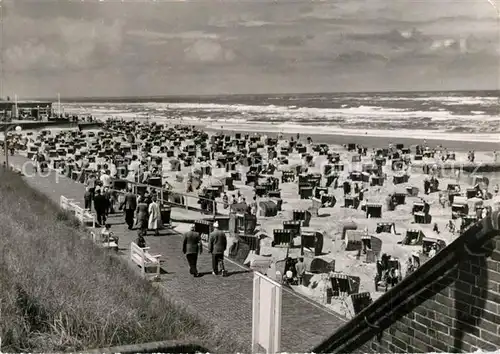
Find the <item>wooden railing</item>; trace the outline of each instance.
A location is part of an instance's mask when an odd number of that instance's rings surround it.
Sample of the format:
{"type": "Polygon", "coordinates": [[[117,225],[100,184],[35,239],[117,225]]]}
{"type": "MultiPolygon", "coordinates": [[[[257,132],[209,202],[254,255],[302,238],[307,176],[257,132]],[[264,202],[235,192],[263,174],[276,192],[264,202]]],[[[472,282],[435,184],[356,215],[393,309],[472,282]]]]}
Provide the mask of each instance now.
{"type": "Polygon", "coordinates": [[[94,228],[96,223],[96,218],[94,214],[89,211],[84,209],[71,199],[61,196],[60,199],[60,208],[74,214],[77,219],[84,225],[87,223],[91,223],[94,228]]]}
{"type": "MultiPolygon", "coordinates": [[[[188,210],[202,211],[199,201],[211,206],[211,215],[215,216],[223,214],[224,208],[224,203],[218,202],[217,201],[195,195],[177,192],[160,187],[143,184],[135,182],[127,181],[130,188],[132,188],[132,193],[139,194],[140,190],[143,189],[154,191],[158,198],[161,204],[166,202],[171,205],[188,210]]],[[[123,194],[128,193],[124,190],[111,189],[112,192],[123,194]]]]}

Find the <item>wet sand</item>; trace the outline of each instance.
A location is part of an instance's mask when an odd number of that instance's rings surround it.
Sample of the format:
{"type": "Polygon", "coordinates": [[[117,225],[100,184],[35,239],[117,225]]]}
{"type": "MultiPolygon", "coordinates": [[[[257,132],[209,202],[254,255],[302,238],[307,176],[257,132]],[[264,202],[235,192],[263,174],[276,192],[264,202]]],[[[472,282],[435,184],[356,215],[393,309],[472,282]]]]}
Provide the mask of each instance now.
{"type": "MultiPolygon", "coordinates": [[[[324,143],[330,145],[342,145],[352,143],[359,144],[371,148],[386,148],[390,143],[395,144],[403,144],[408,147],[424,144],[424,140],[415,138],[397,137],[397,131],[394,131],[394,137],[390,137],[363,135],[345,135],[323,134],[305,134],[301,135],[301,140],[305,142],[307,137],[311,137],[314,143],[324,143]]],[[[464,141],[452,140],[425,139],[426,142],[429,147],[435,147],[439,145],[451,151],[470,151],[470,150],[491,152],[500,150],[500,139],[498,143],[492,142],[464,141]]],[[[221,132],[232,134],[236,133],[247,134],[254,134],[244,130],[225,130],[215,129],[207,127],[206,131],[221,132]]],[[[271,137],[275,137],[279,134],[275,132],[258,132],[261,134],[266,134],[271,137]]],[[[283,137],[286,139],[293,137],[295,140],[296,134],[287,133],[283,133],[283,137]]]]}

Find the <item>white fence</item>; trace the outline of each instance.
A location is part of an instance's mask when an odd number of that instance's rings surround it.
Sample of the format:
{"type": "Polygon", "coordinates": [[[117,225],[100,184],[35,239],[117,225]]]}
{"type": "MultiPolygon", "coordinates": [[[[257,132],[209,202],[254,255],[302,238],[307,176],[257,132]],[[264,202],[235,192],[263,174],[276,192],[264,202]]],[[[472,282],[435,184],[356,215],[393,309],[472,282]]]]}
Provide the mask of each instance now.
{"type": "Polygon", "coordinates": [[[282,294],[282,285],[258,272],[254,272],[253,291],[253,309],[252,332],[252,353],[280,353],[281,331],[282,294]]]}
{"type": "Polygon", "coordinates": [[[61,196],[60,199],[60,208],[74,214],[77,219],[84,225],[88,223],[92,224],[92,227],[95,227],[96,221],[95,215],[79,206],[74,200],[61,196]]]}

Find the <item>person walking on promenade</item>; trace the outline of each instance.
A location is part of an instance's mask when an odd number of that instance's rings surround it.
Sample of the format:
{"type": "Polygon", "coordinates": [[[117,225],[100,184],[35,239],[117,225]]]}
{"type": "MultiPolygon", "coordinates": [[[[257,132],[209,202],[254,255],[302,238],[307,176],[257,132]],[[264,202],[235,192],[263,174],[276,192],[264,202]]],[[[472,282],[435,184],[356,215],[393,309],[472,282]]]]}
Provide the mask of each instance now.
{"type": "Polygon", "coordinates": [[[209,241],[209,251],[212,255],[212,266],[214,275],[219,275],[219,265],[221,265],[221,270],[223,275],[226,275],[226,271],[224,265],[224,253],[227,247],[227,239],[225,233],[219,229],[219,225],[217,221],[213,224],[215,230],[210,234],[209,241]]]}
{"type": "Polygon", "coordinates": [[[195,227],[194,224],[191,228],[191,230],[186,233],[183,238],[183,252],[186,256],[189,266],[189,270],[191,275],[198,278],[199,274],[197,268],[198,254],[202,254],[202,246],[201,237],[199,233],[195,231],[195,227]]]}
{"type": "Polygon", "coordinates": [[[103,188],[110,187],[111,187],[111,178],[109,170],[104,170],[101,174],[99,179],[102,184],[103,188]]]}
{"type": "Polygon", "coordinates": [[[108,216],[113,213],[113,203],[111,191],[110,192],[109,187],[103,187],[103,194],[108,201],[108,207],[106,211],[106,216],[108,216]]]}
{"type": "Polygon", "coordinates": [[[304,259],[303,257],[299,257],[299,259],[297,263],[295,264],[295,268],[297,275],[298,281],[298,285],[302,285],[303,283],[303,278],[305,273],[306,267],[304,263],[304,259]]]}
{"type": "Polygon", "coordinates": [[[148,205],[145,201],[143,196],[139,196],[138,203],[136,209],[136,220],[138,228],[141,230],[141,233],[144,237],[147,233],[148,221],[148,205]]]}
{"type": "Polygon", "coordinates": [[[160,221],[161,215],[159,206],[157,202],[157,197],[153,195],[151,203],[149,205],[148,210],[149,214],[148,227],[149,230],[153,230],[155,236],[159,236],[159,230],[158,232],[160,221]]]}
{"type": "Polygon", "coordinates": [[[92,206],[92,193],[90,192],[90,188],[86,187],[86,190],[84,194],[84,208],[87,210],[91,210],[92,206]]]}
{"type": "Polygon", "coordinates": [[[134,214],[136,210],[137,206],[137,198],[135,194],[133,194],[131,189],[129,188],[127,193],[125,196],[124,200],[120,206],[120,209],[124,209],[125,217],[125,221],[128,226],[129,231],[130,229],[131,231],[134,225],[134,214]]]}
{"type": "Polygon", "coordinates": [[[92,172],[88,177],[87,182],[86,180],[86,185],[91,193],[92,197],[92,199],[94,199],[96,186],[96,178],[94,174],[92,172]]]}
{"type": "Polygon", "coordinates": [[[99,189],[95,192],[96,194],[94,198],[94,208],[96,212],[97,216],[97,221],[100,226],[104,225],[106,221],[106,214],[109,207],[109,202],[107,198],[102,194],[101,193],[100,189],[99,189]]]}

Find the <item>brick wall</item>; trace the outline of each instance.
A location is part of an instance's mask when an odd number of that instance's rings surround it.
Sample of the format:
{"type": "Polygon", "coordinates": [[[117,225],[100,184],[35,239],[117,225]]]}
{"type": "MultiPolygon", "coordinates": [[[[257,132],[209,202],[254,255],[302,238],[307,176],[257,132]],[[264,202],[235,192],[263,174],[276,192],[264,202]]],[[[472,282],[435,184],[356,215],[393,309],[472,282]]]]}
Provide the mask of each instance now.
{"type": "Polygon", "coordinates": [[[470,352],[480,349],[491,351],[500,349],[500,233],[497,228],[499,215],[496,211],[493,216],[470,228],[452,244],[422,266],[418,271],[406,278],[397,286],[385,294],[313,351],[342,353],[353,352],[393,352],[470,352]]]}
{"type": "Polygon", "coordinates": [[[478,349],[492,351],[500,349],[500,237],[496,237],[485,244],[486,256],[478,255],[465,256],[447,275],[426,287],[425,291],[414,299],[412,306],[401,313],[395,314],[397,318],[377,338],[373,338],[364,345],[365,349],[374,352],[472,352],[478,349]]]}

